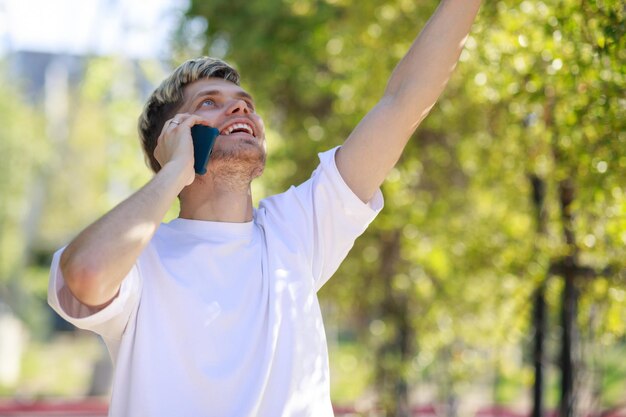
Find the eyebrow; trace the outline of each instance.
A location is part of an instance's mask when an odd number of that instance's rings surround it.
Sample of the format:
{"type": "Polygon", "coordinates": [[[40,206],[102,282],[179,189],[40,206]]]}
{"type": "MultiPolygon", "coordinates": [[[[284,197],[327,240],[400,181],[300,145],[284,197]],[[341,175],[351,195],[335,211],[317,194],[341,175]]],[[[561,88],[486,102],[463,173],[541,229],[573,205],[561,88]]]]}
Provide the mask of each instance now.
{"type": "MultiPolygon", "coordinates": [[[[224,95],[222,91],[218,90],[203,90],[199,92],[193,97],[192,101],[194,101],[201,97],[206,96],[222,96],[224,95]]],[[[239,91],[234,95],[237,97],[249,99],[249,100],[254,102],[254,101],[253,97],[249,94],[243,91],[239,91]]]]}

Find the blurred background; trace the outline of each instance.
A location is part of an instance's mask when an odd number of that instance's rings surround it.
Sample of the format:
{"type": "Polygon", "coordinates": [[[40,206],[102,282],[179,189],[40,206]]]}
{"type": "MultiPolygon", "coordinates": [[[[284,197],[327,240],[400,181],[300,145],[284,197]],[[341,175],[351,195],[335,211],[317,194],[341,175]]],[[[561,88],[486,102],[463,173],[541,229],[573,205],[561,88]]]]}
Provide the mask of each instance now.
{"type": "MultiPolygon", "coordinates": [[[[626,7],[621,0],[486,0],[447,91],[410,142],[400,162],[383,187],[387,206],[358,242],[336,275],[320,292],[330,347],[333,401],[340,416],[626,416],[626,7]]],[[[96,336],[74,329],[54,314],[45,301],[51,255],[82,229],[150,179],[136,135],[136,121],[146,97],[173,67],[190,57],[207,54],[226,59],[242,72],[243,86],[254,95],[268,129],[269,158],[265,175],[253,185],[256,201],[305,180],[317,163],[316,153],[340,144],[381,95],[393,68],[438,4],[438,0],[141,0],[0,0],[0,325],[0,415],[105,415],[112,368],[105,348],[96,336]]]]}

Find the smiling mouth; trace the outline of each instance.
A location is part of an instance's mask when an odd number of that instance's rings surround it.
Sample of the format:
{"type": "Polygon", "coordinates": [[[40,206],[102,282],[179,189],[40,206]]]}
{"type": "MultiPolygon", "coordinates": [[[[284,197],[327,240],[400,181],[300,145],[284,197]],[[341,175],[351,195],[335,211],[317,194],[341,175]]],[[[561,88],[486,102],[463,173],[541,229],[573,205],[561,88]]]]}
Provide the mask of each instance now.
{"type": "Polygon", "coordinates": [[[254,137],[255,137],[253,129],[249,124],[245,123],[235,123],[220,131],[220,135],[226,136],[230,135],[234,133],[246,133],[254,137]]]}

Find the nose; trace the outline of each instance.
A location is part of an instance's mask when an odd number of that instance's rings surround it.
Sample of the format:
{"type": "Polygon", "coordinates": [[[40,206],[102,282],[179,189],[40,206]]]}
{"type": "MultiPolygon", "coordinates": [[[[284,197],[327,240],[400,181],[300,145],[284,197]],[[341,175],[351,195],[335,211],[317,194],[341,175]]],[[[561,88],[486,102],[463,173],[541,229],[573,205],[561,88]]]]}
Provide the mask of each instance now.
{"type": "Polygon", "coordinates": [[[250,113],[250,109],[249,109],[247,104],[244,100],[240,99],[234,99],[229,105],[227,109],[228,114],[234,114],[241,113],[246,114],[250,113]]]}

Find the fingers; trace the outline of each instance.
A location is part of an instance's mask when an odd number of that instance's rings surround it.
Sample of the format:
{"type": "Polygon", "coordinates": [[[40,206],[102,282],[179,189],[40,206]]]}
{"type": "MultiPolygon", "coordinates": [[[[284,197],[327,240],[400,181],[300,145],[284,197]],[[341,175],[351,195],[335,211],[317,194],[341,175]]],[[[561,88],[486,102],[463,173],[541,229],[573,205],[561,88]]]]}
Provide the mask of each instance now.
{"type": "Polygon", "coordinates": [[[163,127],[162,134],[183,127],[191,128],[193,125],[200,124],[209,126],[209,122],[197,115],[186,113],[182,113],[180,114],[176,114],[173,118],[166,121],[163,127]]]}
{"type": "Polygon", "coordinates": [[[180,124],[190,115],[184,113],[182,114],[176,114],[173,118],[166,121],[163,126],[161,134],[162,135],[176,127],[181,125],[180,124]]]}
{"type": "Polygon", "coordinates": [[[183,165],[190,163],[193,170],[193,150],[191,134],[191,127],[197,124],[200,124],[209,126],[209,122],[197,115],[186,113],[177,114],[165,122],[158,140],[153,154],[159,164],[163,167],[165,163],[175,160],[183,162],[183,165]]]}

